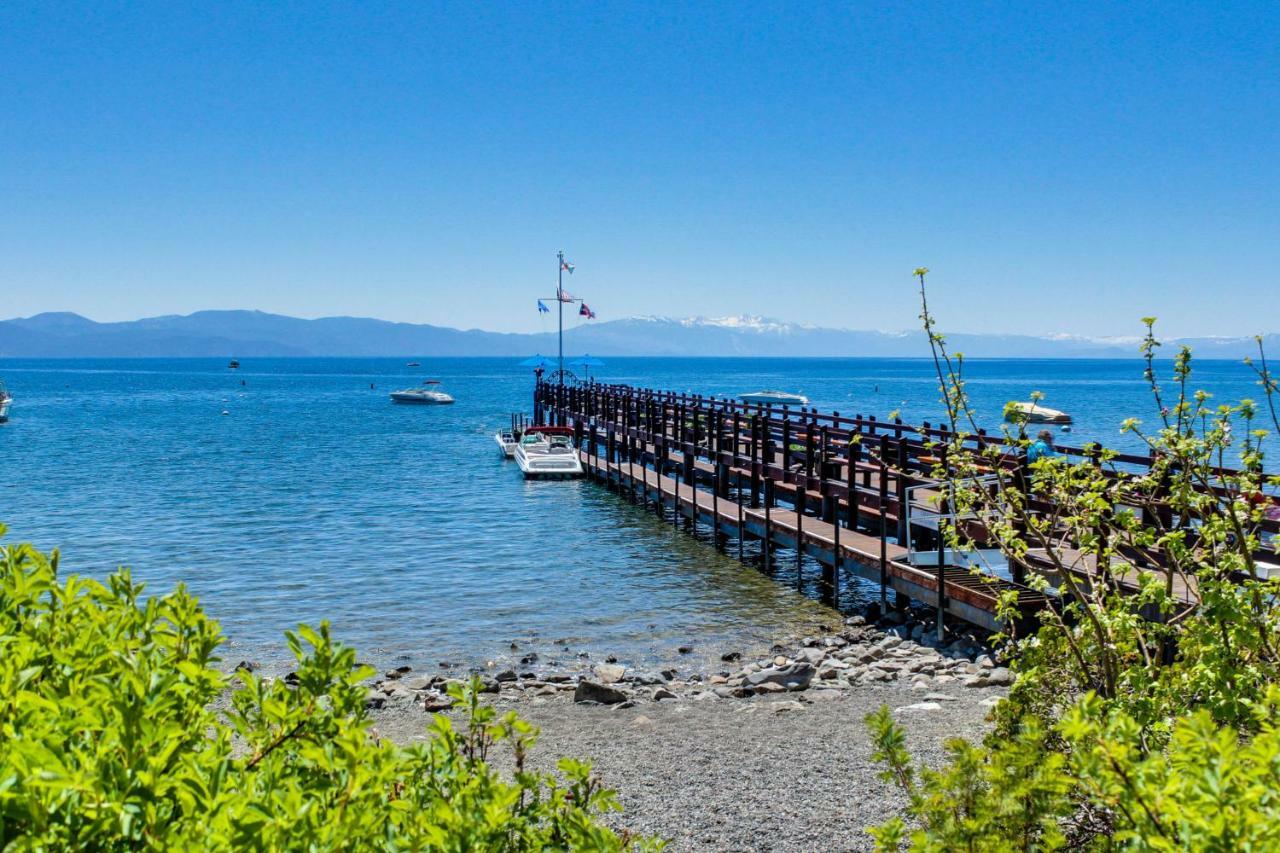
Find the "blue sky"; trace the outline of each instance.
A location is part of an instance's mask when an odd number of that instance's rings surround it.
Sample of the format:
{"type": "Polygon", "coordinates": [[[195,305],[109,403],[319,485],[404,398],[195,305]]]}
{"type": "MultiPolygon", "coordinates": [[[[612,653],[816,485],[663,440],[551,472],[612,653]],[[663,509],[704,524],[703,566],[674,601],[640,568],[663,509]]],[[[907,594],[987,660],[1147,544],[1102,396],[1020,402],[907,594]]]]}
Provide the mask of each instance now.
{"type": "Polygon", "coordinates": [[[823,325],[897,330],[916,324],[910,270],[929,265],[941,325],[955,330],[1106,335],[1137,333],[1139,316],[1157,314],[1167,334],[1230,334],[1280,330],[1276,299],[1280,261],[1280,18],[1269,4],[897,4],[51,3],[9,1],[0,11],[0,317],[70,309],[103,320],[235,306],[306,316],[349,314],[505,330],[539,330],[534,298],[552,292],[558,247],[579,266],[572,285],[601,317],[751,313],[823,325]]]}

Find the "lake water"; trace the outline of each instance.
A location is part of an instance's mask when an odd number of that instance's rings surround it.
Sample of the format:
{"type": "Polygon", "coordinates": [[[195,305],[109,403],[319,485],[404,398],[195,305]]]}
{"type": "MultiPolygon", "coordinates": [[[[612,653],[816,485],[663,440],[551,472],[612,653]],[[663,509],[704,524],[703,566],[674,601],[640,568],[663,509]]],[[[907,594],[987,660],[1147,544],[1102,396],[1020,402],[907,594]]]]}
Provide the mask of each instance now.
{"type": "MultiPolygon", "coordinates": [[[[0,426],[0,521],[10,526],[7,539],[62,549],[64,569],[101,575],[126,564],[156,592],[185,582],[220,621],[232,644],[225,657],[282,665],[282,630],[327,617],[338,635],[377,665],[479,664],[538,650],[543,662],[614,653],[628,663],[674,661],[682,644],[709,658],[728,648],[752,649],[834,619],[837,614],[796,590],[795,573],[771,579],[588,482],[525,482],[512,462],[501,460],[491,435],[516,411],[529,411],[533,377],[509,359],[430,359],[420,369],[387,359],[256,359],[231,372],[222,360],[0,360],[0,375],[16,398],[9,423],[0,426]],[[386,394],[429,376],[440,378],[459,401],[451,407],[395,406],[386,394]]],[[[802,392],[822,409],[884,416],[897,409],[906,421],[939,420],[936,385],[928,361],[877,359],[629,359],[609,359],[602,380],[721,395],[771,388],[802,392]]],[[[1072,444],[1094,439],[1133,450],[1117,429],[1124,416],[1155,414],[1134,361],[976,361],[968,366],[968,390],[990,426],[997,426],[1003,403],[1041,389],[1046,403],[1076,416],[1072,444]]],[[[1259,395],[1251,373],[1239,363],[1211,362],[1199,366],[1198,382],[1224,401],[1259,395]]],[[[875,592],[851,583],[839,604],[847,608],[875,592]]]]}

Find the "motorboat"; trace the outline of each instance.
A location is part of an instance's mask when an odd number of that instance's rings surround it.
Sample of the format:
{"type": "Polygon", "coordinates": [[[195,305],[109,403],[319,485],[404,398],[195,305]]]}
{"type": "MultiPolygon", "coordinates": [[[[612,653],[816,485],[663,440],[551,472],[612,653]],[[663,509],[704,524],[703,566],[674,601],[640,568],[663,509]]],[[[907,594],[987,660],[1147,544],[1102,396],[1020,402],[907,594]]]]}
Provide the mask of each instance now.
{"type": "Polygon", "coordinates": [[[0,423],[5,423],[8,419],[8,413],[13,398],[9,393],[2,382],[0,382],[0,423]]]}
{"type": "Polygon", "coordinates": [[[789,393],[777,390],[764,390],[738,396],[744,403],[766,405],[770,404],[779,405],[805,405],[809,404],[809,399],[802,395],[789,393]]]}
{"type": "Polygon", "coordinates": [[[573,440],[573,430],[567,427],[535,426],[525,430],[515,448],[514,457],[525,478],[552,477],[577,477],[585,473],[573,440]]]}
{"type": "Polygon", "coordinates": [[[507,458],[514,458],[519,439],[518,433],[509,430],[500,430],[494,434],[495,440],[504,456],[507,458]]]}
{"type": "Polygon", "coordinates": [[[391,399],[396,403],[417,404],[451,404],[455,402],[454,398],[443,390],[438,380],[426,380],[423,386],[395,391],[390,394],[391,399]]]}
{"type": "Polygon", "coordinates": [[[240,363],[237,359],[233,359],[229,361],[228,366],[229,369],[237,369],[240,367],[240,363]]]}
{"type": "Polygon", "coordinates": [[[1055,424],[1072,424],[1072,419],[1071,415],[1055,409],[1042,406],[1034,402],[1023,402],[1015,401],[1008,404],[1005,409],[1005,420],[1014,423],[1055,424]]]}
{"type": "Polygon", "coordinates": [[[421,366],[419,362],[415,361],[411,361],[406,363],[406,367],[417,367],[421,366]]]}

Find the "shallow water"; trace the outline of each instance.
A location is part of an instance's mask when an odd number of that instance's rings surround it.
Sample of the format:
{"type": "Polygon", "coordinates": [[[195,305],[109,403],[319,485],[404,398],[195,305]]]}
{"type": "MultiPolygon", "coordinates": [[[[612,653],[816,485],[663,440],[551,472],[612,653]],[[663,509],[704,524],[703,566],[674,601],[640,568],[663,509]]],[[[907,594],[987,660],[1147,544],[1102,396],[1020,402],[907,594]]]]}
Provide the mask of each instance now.
{"type": "MultiPolygon", "coordinates": [[[[222,360],[0,360],[0,375],[16,398],[10,423],[0,426],[0,520],[9,525],[8,538],[62,549],[64,568],[99,575],[126,564],[156,592],[185,582],[221,622],[232,644],[225,656],[278,664],[285,656],[280,633],[298,623],[330,619],[336,634],[376,664],[499,661],[537,649],[543,661],[612,652],[630,663],[676,660],[676,646],[690,644],[708,657],[724,648],[754,648],[834,619],[834,613],[796,590],[794,567],[771,579],[598,486],[584,482],[527,482],[498,453],[491,434],[529,404],[532,377],[508,359],[425,359],[423,369],[386,359],[255,359],[230,372],[222,360]],[[459,402],[451,407],[395,406],[386,394],[429,375],[441,378],[459,402]]],[[[602,379],[721,395],[775,387],[805,393],[821,408],[884,415],[897,408],[907,420],[938,419],[936,384],[925,360],[848,359],[609,359],[602,379]]],[[[1136,412],[1152,414],[1135,361],[986,361],[970,364],[969,391],[993,427],[1005,401],[1042,389],[1046,404],[1075,414],[1074,445],[1093,438],[1133,448],[1116,430],[1121,419],[1136,412]]],[[[1202,365],[1199,379],[1225,400],[1258,394],[1246,367],[1221,362],[1202,365]]],[[[840,606],[879,594],[864,585],[849,584],[840,606]]],[[[810,594],[818,572],[808,569],[804,584],[810,594]]]]}

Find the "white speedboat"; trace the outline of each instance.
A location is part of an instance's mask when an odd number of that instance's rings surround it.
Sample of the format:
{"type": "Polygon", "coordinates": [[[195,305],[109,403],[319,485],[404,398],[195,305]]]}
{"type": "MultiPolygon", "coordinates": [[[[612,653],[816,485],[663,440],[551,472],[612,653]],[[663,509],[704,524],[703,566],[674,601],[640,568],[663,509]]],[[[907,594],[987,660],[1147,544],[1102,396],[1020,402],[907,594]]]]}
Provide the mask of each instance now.
{"type": "Polygon", "coordinates": [[[8,392],[3,384],[4,383],[0,383],[0,423],[7,421],[9,409],[13,398],[8,392]]]}
{"type": "Polygon", "coordinates": [[[806,396],[775,390],[763,390],[757,392],[740,395],[739,399],[746,403],[768,405],[766,404],[785,405],[806,405],[810,402],[806,396]]]}
{"type": "Polygon", "coordinates": [[[1042,424],[1072,424],[1072,417],[1067,413],[1040,405],[1034,402],[1011,402],[1006,406],[1005,417],[1007,421],[1015,423],[1020,422],[1042,424]]]}
{"type": "Polygon", "coordinates": [[[535,426],[527,429],[516,446],[514,453],[517,464],[526,478],[549,477],[577,477],[583,474],[584,470],[572,438],[573,430],[567,427],[535,426]]]}
{"type": "Polygon", "coordinates": [[[510,430],[499,430],[494,437],[501,451],[506,458],[514,458],[519,439],[518,434],[510,430]]]}
{"type": "Polygon", "coordinates": [[[395,391],[390,394],[391,399],[397,403],[420,404],[451,404],[455,402],[454,398],[441,389],[439,380],[428,380],[420,387],[395,391]]]}

